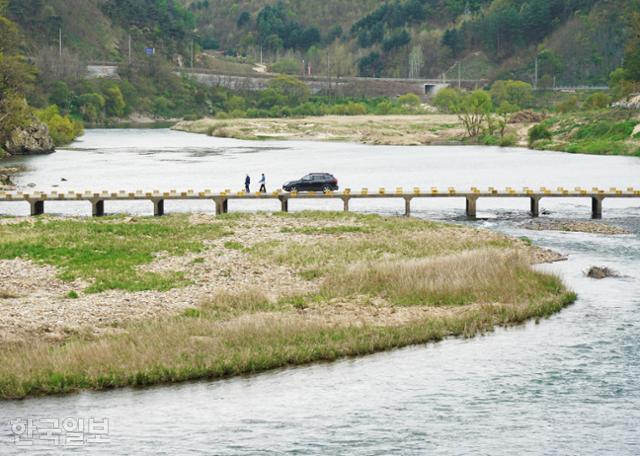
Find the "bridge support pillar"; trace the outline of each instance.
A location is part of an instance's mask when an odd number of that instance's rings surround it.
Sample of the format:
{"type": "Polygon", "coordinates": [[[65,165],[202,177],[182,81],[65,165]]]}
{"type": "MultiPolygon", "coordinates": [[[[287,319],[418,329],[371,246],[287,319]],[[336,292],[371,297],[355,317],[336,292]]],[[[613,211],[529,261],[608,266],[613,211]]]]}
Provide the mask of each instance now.
{"type": "Polygon", "coordinates": [[[604,198],[602,197],[592,197],[592,219],[600,219],[602,218],[603,206],[603,202],[604,198]]]}
{"type": "Polygon", "coordinates": [[[284,212],[288,212],[288,197],[284,196],[280,196],[279,199],[281,203],[281,211],[284,212]]]}
{"type": "Polygon", "coordinates": [[[348,212],[349,210],[349,204],[350,198],[348,197],[344,197],[342,198],[343,202],[343,208],[344,212],[348,212]]]}
{"type": "Polygon", "coordinates": [[[104,216],[105,212],[104,205],[104,200],[91,200],[92,210],[92,216],[97,217],[99,217],[104,216]]]}
{"type": "Polygon", "coordinates": [[[539,217],[540,211],[539,202],[540,204],[540,197],[531,197],[530,200],[530,212],[531,216],[535,218],[539,217]]]}
{"type": "Polygon", "coordinates": [[[466,199],[466,213],[467,217],[472,218],[476,218],[477,212],[477,203],[478,197],[476,196],[467,196],[466,199]]]}
{"type": "Polygon", "coordinates": [[[44,213],[44,200],[29,200],[30,206],[30,215],[32,216],[43,215],[44,213]]]}
{"type": "Polygon", "coordinates": [[[226,198],[215,198],[214,200],[216,207],[216,215],[219,215],[224,214],[228,212],[228,199],[226,198]]]}
{"type": "Polygon", "coordinates": [[[164,215],[165,214],[164,205],[164,199],[161,199],[157,198],[152,200],[154,208],[154,216],[159,217],[164,215]]]}
{"type": "Polygon", "coordinates": [[[405,211],[404,215],[408,218],[411,214],[411,202],[412,198],[408,197],[406,197],[404,198],[405,202],[405,211]]]}

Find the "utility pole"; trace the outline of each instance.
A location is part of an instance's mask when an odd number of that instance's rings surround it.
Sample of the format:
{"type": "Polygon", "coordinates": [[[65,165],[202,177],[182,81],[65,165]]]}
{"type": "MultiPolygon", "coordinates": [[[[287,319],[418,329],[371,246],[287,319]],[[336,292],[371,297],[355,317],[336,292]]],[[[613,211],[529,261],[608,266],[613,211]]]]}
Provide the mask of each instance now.
{"type": "Polygon", "coordinates": [[[195,40],[192,39],[191,54],[191,68],[195,67],[194,66],[194,60],[195,44],[195,40]]]}
{"type": "Polygon", "coordinates": [[[60,60],[62,57],[62,29],[63,28],[59,27],[59,54],[60,60]]]}
{"type": "Polygon", "coordinates": [[[460,91],[461,87],[461,62],[458,62],[458,88],[460,91]]]}
{"type": "Polygon", "coordinates": [[[535,63],[535,67],[534,84],[534,89],[537,89],[538,87],[538,56],[536,53],[535,63]]]}
{"type": "Polygon", "coordinates": [[[132,41],[131,34],[129,34],[128,37],[128,64],[131,65],[132,61],[132,41]]]}
{"type": "Polygon", "coordinates": [[[331,83],[330,64],[330,53],[331,52],[327,51],[327,72],[328,90],[328,94],[330,94],[331,90],[331,83]]]}

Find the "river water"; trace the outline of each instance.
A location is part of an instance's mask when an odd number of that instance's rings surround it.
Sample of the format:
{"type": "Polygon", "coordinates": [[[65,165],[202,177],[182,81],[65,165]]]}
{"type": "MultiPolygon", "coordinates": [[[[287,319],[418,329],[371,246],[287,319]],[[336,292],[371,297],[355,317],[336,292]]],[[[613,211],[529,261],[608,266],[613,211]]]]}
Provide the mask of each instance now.
{"type": "MultiPolygon", "coordinates": [[[[580,296],[574,305],[546,320],[468,340],[457,339],[332,363],[284,369],[242,378],[52,397],[0,403],[0,454],[185,454],[509,454],[526,453],[540,455],[595,454],[640,455],[640,200],[605,201],[604,221],[627,227],[633,234],[618,236],[524,230],[528,200],[480,200],[478,226],[530,238],[537,244],[567,253],[568,261],[542,267],[559,274],[580,296]],[[109,418],[109,442],[73,448],[53,445],[34,437],[32,448],[16,447],[9,420],[63,418],[109,418]],[[621,273],[623,277],[597,281],[584,277],[584,270],[593,265],[606,265],[621,273]]],[[[31,182],[42,190],[97,190],[240,189],[246,172],[256,179],[264,171],[270,187],[308,172],[333,171],[343,187],[466,187],[640,186],[640,159],[617,157],[601,157],[482,147],[395,147],[303,142],[247,142],[159,130],[91,130],[72,147],[52,155],[17,160],[29,168],[16,182],[26,190],[31,182]]],[[[414,216],[463,222],[464,201],[455,199],[414,202],[414,216]]],[[[541,200],[550,217],[588,219],[589,201],[541,200]]],[[[356,201],[354,209],[384,213],[400,213],[401,201],[356,201]]],[[[47,212],[89,214],[88,203],[50,203],[47,212]]],[[[151,212],[150,203],[107,203],[107,211],[151,212]]],[[[339,202],[294,201],[289,209],[339,208],[339,202]]],[[[166,210],[213,210],[209,203],[170,202],[166,210]]],[[[0,203],[0,214],[25,214],[27,209],[22,203],[0,203]]],[[[232,202],[231,210],[277,209],[254,202],[232,202]]]]}

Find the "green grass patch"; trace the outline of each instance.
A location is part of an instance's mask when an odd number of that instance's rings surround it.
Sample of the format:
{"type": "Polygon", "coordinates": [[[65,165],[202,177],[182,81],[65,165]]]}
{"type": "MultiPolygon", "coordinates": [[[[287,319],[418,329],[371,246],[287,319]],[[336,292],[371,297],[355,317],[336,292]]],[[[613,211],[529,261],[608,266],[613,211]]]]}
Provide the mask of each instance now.
{"type": "Polygon", "coordinates": [[[369,228],[362,226],[356,226],[342,225],[340,226],[314,227],[308,227],[292,228],[286,227],[281,229],[281,232],[288,233],[293,233],[311,235],[332,235],[356,233],[365,233],[369,232],[369,228]]]}
{"type": "Polygon", "coordinates": [[[238,250],[240,251],[244,249],[244,247],[242,243],[235,241],[228,241],[224,243],[224,247],[227,249],[234,250],[238,250]]]}
{"type": "Polygon", "coordinates": [[[138,218],[125,222],[118,218],[106,219],[80,219],[56,220],[42,219],[33,224],[23,223],[0,226],[0,258],[5,259],[23,258],[59,267],[61,279],[68,281],[84,279],[92,283],[85,292],[93,293],[114,289],[131,291],[154,290],[166,290],[190,283],[181,272],[158,273],[141,271],[139,267],[152,262],[156,253],[165,252],[170,255],[183,255],[189,252],[202,251],[204,239],[216,239],[225,235],[229,227],[227,223],[218,223],[195,225],[189,223],[187,216],[171,216],[162,218],[138,218]]]}

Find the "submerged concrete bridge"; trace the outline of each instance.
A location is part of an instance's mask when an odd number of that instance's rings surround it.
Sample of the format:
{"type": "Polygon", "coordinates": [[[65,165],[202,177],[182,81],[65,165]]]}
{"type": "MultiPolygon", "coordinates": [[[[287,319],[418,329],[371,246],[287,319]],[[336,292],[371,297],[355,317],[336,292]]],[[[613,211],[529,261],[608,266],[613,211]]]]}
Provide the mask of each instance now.
{"type": "Polygon", "coordinates": [[[473,187],[468,191],[460,191],[452,187],[445,190],[433,187],[425,190],[416,187],[408,192],[399,187],[392,191],[381,188],[371,192],[366,187],[356,192],[349,189],[339,192],[293,192],[251,193],[226,191],[215,193],[210,190],[199,192],[191,190],[180,192],[173,190],[166,192],[155,191],[147,192],[139,190],[135,192],[98,192],[87,191],[80,193],[74,191],[62,192],[0,192],[0,203],[15,202],[28,202],[31,216],[43,215],[45,211],[45,201],[86,201],[91,204],[93,216],[105,216],[105,201],[150,201],[153,205],[154,216],[161,216],[165,214],[164,202],[168,200],[209,200],[215,203],[216,214],[228,213],[230,200],[278,200],[281,204],[281,210],[285,212],[289,211],[289,202],[299,199],[337,199],[342,201],[344,211],[349,211],[349,202],[354,199],[398,199],[404,202],[404,212],[407,217],[411,214],[411,201],[420,198],[463,198],[466,203],[466,215],[471,218],[475,218],[477,213],[477,201],[481,198],[524,198],[529,200],[531,217],[540,216],[540,202],[542,198],[576,198],[591,199],[592,219],[602,219],[603,200],[617,198],[640,198],[640,189],[630,188],[623,189],[611,188],[607,190],[597,188],[585,189],[578,187],[571,190],[560,187],[554,190],[543,187],[537,190],[526,187],[520,190],[509,187],[503,190],[491,187],[485,190],[473,187]]]}

